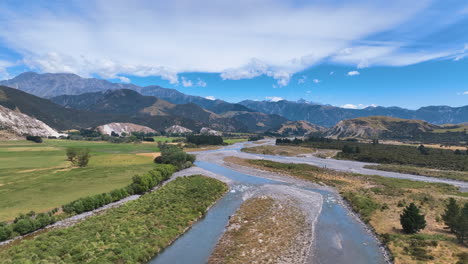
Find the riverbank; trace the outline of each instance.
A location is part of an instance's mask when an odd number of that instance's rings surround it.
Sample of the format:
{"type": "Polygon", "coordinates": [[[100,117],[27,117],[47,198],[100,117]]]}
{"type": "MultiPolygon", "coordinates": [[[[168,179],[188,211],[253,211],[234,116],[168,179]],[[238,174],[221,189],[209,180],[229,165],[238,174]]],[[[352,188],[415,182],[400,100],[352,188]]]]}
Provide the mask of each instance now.
{"type": "Polygon", "coordinates": [[[418,182],[399,179],[390,179],[377,176],[366,176],[332,171],[303,164],[287,164],[263,160],[245,160],[237,158],[228,158],[227,161],[242,166],[248,166],[263,171],[276,174],[287,175],[298,179],[305,180],[320,184],[326,184],[337,188],[361,218],[370,225],[369,231],[375,230],[381,240],[387,244],[395,259],[395,263],[417,263],[421,261],[434,260],[434,263],[456,263],[458,254],[468,252],[466,248],[456,243],[455,238],[444,229],[444,225],[439,219],[445,207],[443,202],[458,191],[454,187],[441,184],[418,182]],[[399,224],[399,216],[403,206],[413,201],[423,209],[428,224],[427,228],[417,235],[404,235],[399,224]]]}
{"type": "Polygon", "coordinates": [[[217,180],[202,176],[192,176],[190,177],[179,177],[154,192],[145,195],[120,207],[109,210],[104,214],[89,218],[69,228],[54,230],[37,236],[32,240],[25,240],[0,252],[0,258],[6,263],[47,261],[51,262],[62,261],[75,263],[90,262],[134,262],[143,263],[147,261],[170,243],[189,226],[200,217],[205,214],[207,209],[227,191],[227,185],[217,180]]]}

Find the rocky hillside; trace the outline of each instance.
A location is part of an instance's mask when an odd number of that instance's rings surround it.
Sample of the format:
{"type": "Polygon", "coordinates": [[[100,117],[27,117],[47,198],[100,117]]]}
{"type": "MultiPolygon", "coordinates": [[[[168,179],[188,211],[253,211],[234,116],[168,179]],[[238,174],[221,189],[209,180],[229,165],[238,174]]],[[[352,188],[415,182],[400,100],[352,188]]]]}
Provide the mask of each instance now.
{"type": "Polygon", "coordinates": [[[384,116],[408,119],[422,120],[439,125],[449,123],[457,124],[468,121],[468,106],[459,107],[439,106],[431,106],[425,107],[415,110],[410,110],[398,107],[368,107],[364,109],[348,109],[327,105],[313,104],[301,102],[293,102],[284,100],[276,102],[262,101],[263,102],[247,100],[239,103],[250,109],[269,114],[276,114],[287,118],[291,120],[304,120],[321,126],[330,127],[342,120],[370,116],[384,116]]]}
{"type": "Polygon", "coordinates": [[[427,122],[418,120],[412,120],[380,116],[372,116],[370,117],[364,117],[353,119],[344,120],[339,122],[326,133],[327,137],[336,138],[361,138],[365,139],[382,138],[407,138],[419,134],[432,131],[441,127],[431,124],[427,122]]]}
{"type": "Polygon", "coordinates": [[[100,132],[101,134],[112,135],[112,133],[114,133],[120,136],[124,133],[127,135],[129,135],[133,132],[153,133],[157,132],[155,130],[148,127],[135,124],[131,123],[111,123],[103,125],[97,127],[96,130],[100,132]]]}
{"type": "Polygon", "coordinates": [[[165,132],[168,134],[182,134],[193,133],[193,131],[187,128],[181,126],[175,125],[166,129],[165,132]]]}
{"type": "Polygon", "coordinates": [[[0,130],[8,132],[15,135],[22,136],[28,135],[45,137],[52,136],[58,137],[60,134],[42,121],[38,120],[20,112],[12,110],[2,106],[0,106],[0,130]]]}
{"type": "Polygon", "coordinates": [[[312,133],[318,133],[316,132],[322,133],[326,131],[327,129],[323,127],[322,127],[303,120],[301,121],[289,121],[283,124],[278,130],[272,132],[275,134],[278,134],[282,136],[301,136],[312,133]]]}

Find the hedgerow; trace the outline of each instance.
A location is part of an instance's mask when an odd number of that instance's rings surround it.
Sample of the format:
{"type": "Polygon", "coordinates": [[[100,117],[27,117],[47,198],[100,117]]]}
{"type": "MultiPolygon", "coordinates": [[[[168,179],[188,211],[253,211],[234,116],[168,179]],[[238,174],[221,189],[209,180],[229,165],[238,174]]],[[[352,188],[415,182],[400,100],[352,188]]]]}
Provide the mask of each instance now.
{"type": "Polygon", "coordinates": [[[196,220],[205,214],[208,207],[223,195],[227,190],[227,186],[220,181],[202,176],[191,176],[178,178],[154,192],[143,195],[140,199],[129,202],[117,208],[110,209],[104,214],[89,218],[69,228],[55,230],[37,235],[33,240],[24,240],[0,252],[1,263],[145,263],[169,244],[196,220]]]}

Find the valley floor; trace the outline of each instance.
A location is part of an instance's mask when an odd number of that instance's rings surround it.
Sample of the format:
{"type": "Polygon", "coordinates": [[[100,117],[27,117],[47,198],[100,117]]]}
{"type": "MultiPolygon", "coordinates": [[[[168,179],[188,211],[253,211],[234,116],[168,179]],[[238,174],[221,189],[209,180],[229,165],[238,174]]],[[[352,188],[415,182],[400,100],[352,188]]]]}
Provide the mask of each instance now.
{"type": "Polygon", "coordinates": [[[0,141],[0,221],[6,221],[13,220],[18,214],[33,211],[38,212],[47,211],[79,198],[109,191],[127,185],[135,174],[144,173],[154,167],[151,156],[134,155],[138,153],[147,153],[159,151],[155,144],[119,144],[103,142],[60,140],[46,140],[40,144],[29,141],[0,141]],[[92,155],[88,166],[84,168],[73,167],[66,159],[66,147],[88,147],[92,155]]]}

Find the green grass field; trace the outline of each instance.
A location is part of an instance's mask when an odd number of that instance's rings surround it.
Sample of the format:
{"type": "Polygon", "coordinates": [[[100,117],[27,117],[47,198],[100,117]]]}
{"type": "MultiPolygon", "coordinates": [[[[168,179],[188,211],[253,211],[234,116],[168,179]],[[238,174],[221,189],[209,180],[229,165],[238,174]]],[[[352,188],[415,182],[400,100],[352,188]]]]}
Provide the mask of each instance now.
{"type": "Polygon", "coordinates": [[[169,143],[175,141],[173,140],[181,139],[185,139],[185,137],[171,137],[159,136],[155,136],[157,137],[153,137],[156,143],[157,142],[167,142],[169,143]]]}
{"type": "Polygon", "coordinates": [[[245,138],[237,138],[235,139],[224,139],[223,141],[228,144],[232,144],[240,142],[245,142],[249,139],[245,138]]]}
{"type": "Polygon", "coordinates": [[[136,153],[157,152],[158,148],[154,144],[117,144],[105,142],[75,141],[63,140],[46,140],[40,144],[24,141],[16,141],[0,142],[0,221],[11,220],[20,213],[25,213],[31,210],[38,212],[49,210],[81,197],[109,191],[129,184],[133,175],[148,171],[154,166],[151,157],[136,155],[136,153]],[[70,163],[66,161],[65,150],[67,146],[84,147],[89,148],[92,156],[87,168],[73,168],[70,163]]]}

